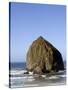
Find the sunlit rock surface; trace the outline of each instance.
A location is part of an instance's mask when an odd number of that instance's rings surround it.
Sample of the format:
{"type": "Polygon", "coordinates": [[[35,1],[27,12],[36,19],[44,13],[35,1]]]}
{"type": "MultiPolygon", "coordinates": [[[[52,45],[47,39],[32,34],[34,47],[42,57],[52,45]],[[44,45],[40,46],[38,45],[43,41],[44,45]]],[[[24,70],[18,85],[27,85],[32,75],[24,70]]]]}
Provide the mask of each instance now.
{"type": "Polygon", "coordinates": [[[36,39],[38,40],[33,41],[32,45],[30,46],[28,51],[27,54],[26,65],[28,73],[30,71],[37,74],[42,74],[52,72],[56,72],[60,70],[64,70],[64,66],[62,56],[60,52],[50,43],[42,37],[40,35],[40,37],[36,39]]]}

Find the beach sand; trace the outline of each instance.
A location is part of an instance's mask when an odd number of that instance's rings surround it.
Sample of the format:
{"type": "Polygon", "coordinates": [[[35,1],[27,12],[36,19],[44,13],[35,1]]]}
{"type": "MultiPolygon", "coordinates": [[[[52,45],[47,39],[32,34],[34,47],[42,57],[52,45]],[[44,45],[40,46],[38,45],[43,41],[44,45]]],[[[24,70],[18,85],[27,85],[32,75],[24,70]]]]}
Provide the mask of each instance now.
{"type": "Polygon", "coordinates": [[[11,70],[9,80],[10,78],[10,82],[9,82],[11,86],[11,88],[19,88],[32,87],[36,87],[49,86],[53,86],[62,85],[66,85],[66,71],[60,71],[55,73],[45,74],[47,75],[42,75],[40,76],[36,74],[32,75],[28,74],[24,74],[25,71],[26,73],[26,70],[11,70]]]}

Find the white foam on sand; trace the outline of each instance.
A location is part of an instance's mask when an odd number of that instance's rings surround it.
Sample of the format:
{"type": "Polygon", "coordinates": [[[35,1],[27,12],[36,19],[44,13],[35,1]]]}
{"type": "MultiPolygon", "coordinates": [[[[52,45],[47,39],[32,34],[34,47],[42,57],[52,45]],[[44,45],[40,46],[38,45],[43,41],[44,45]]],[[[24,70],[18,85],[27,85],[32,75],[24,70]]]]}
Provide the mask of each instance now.
{"type": "Polygon", "coordinates": [[[33,72],[29,72],[29,75],[33,75],[33,72]]]}
{"type": "Polygon", "coordinates": [[[58,79],[60,77],[56,76],[50,76],[49,79],[58,79]]]}
{"type": "Polygon", "coordinates": [[[26,70],[11,70],[10,73],[11,75],[15,75],[22,74],[26,72],[26,70]]]}
{"type": "Polygon", "coordinates": [[[40,75],[44,78],[47,76],[45,75],[40,75]]]}
{"type": "Polygon", "coordinates": [[[14,88],[21,87],[25,87],[38,86],[43,85],[41,86],[45,85],[43,86],[54,85],[59,85],[57,84],[61,85],[59,84],[65,84],[65,80],[66,74],[64,73],[60,73],[61,71],[57,73],[54,75],[50,74],[52,75],[41,75],[42,78],[44,78],[39,80],[37,77],[40,76],[36,74],[32,75],[34,74],[31,72],[28,74],[23,74],[27,71],[25,70],[12,70],[10,74],[12,75],[10,76],[11,82],[11,87],[14,88]],[[37,78],[37,81],[36,79],[37,78]],[[62,79],[62,80],[61,81],[61,79],[62,79]]]}

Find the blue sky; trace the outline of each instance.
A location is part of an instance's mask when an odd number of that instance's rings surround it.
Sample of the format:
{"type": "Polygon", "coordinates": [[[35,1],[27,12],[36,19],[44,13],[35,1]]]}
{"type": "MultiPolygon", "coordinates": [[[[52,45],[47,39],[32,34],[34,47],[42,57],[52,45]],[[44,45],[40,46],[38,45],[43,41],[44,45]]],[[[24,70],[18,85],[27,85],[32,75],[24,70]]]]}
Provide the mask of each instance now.
{"type": "Polygon", "coordinates": [[[11,13],[10,17],[11,19],[10,23],[11,29],[10,27],[11,35],[11,48],[10,46],[11,52],[11,61],[14,62],[21,62],[26,61],[26,54],[28,50],[28,49],[32,42],[40,36],[42,36],[56,47],[61,53],[63,57],[64,60],[66,57],[66,40],[65,42],[66,38],[66,7],[62,5],[52,5],[42,4],[38,4],[22,3],[16,3],[12,2],[11,5],[11,13]]]}

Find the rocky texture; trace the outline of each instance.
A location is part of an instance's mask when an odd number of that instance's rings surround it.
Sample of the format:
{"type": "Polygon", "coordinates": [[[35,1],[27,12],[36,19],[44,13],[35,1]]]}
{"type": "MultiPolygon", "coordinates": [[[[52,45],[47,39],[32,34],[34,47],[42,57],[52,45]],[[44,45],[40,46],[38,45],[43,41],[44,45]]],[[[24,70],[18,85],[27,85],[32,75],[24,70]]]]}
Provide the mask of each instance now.
{"type": "Polygon", "coordinates": [[[40,36],[37,40],[33,41],[33,42],[29,49],[27,53],[27,59],[26,63],[27,69],[28,71],[32,71],[34,73],[40,74],[52,72],[52,71],[55,72],[60,70],[64,70],[64,66],[61,54],[56,48],[42,37],[40,36]]]}

